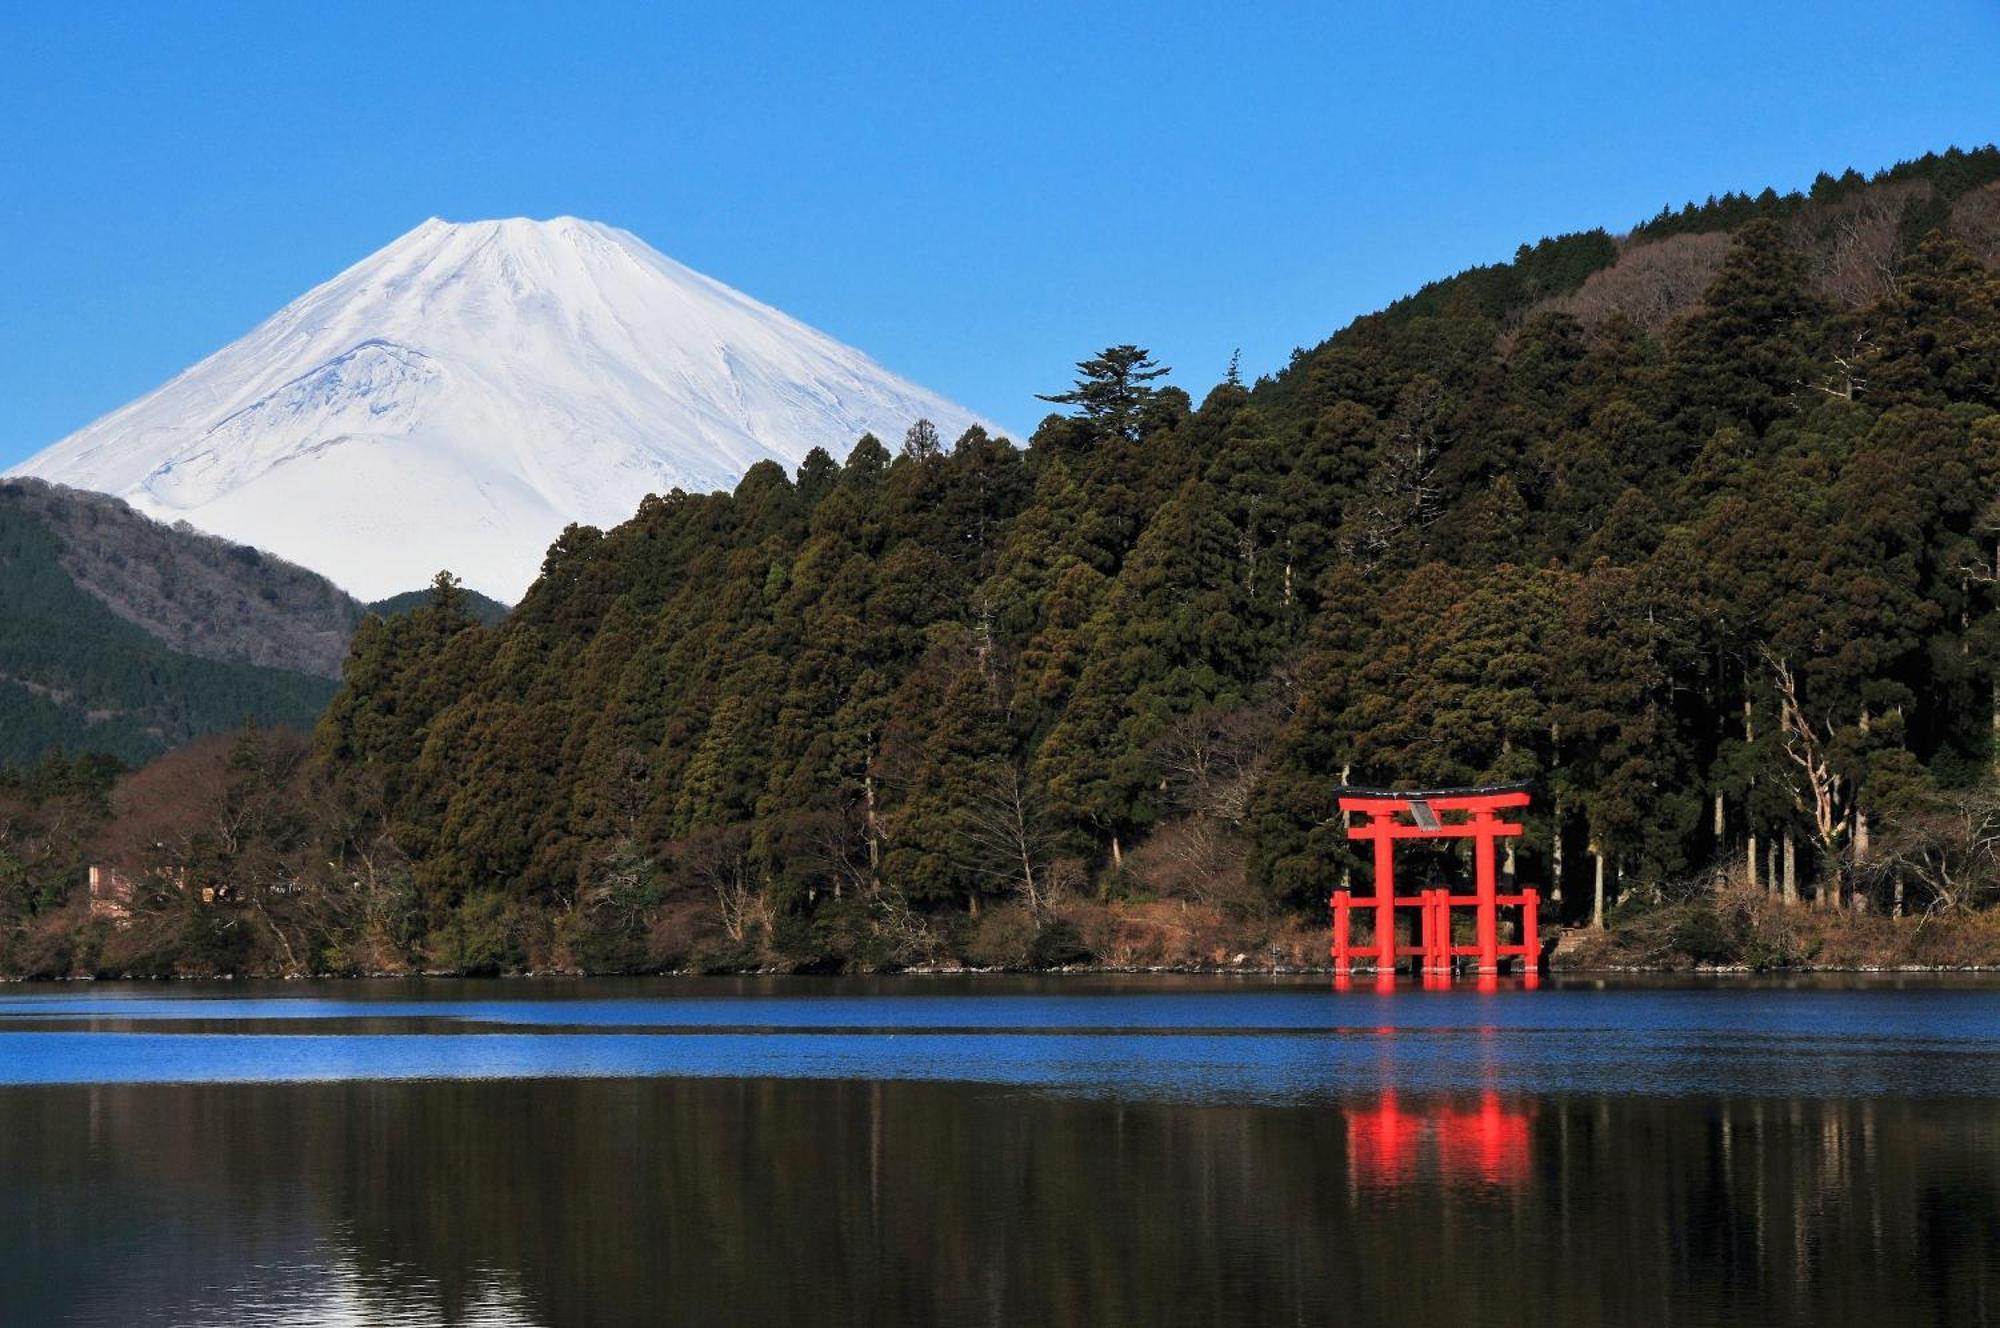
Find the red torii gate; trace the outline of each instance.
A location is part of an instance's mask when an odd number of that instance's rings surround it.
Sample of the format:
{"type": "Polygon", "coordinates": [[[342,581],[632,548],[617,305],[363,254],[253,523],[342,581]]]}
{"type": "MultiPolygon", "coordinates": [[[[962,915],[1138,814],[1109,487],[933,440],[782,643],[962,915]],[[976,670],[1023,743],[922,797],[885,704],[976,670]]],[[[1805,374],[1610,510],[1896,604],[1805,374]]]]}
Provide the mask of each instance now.
{"type": "Polygon", "coordinates": [[[1499,820],[1499,811],[1528,807],[1531,795],[1521,786],[1403,791],[1343,789],[1338,804],[1343,820],[1358,812],[1368,817],[1362,824],[1347,824],[1350,840],[1373,840],[1375,896],[1357,900],[1348,889],[1336,889],[1332,896],[1332,956],[1337,976],[1351,975],[1356,954],[1349,941],[1352,909],[1373,908],[1375,944],[1361,954],[1373,954],[1377,975],[1393,974],[1399,956],[1414,956],[1421,972],[1450,972],[1456,956],[1474,956],[1479,974],[1497,974],[1502,957],[1519,957],[1527,974],[1539,967],[1538,892],[1529,888],[1507,896],[1498,893],[1494,841],[1522,834],[1521,824],[1499,820]],[[1395,892],[1393,859],[1396,840],[1466,838],[1474,840],[1475,894],[1458,896],[1441,887],[1399,897],[1395,892]],[[1475,908],[1476,942],[1470,946],[1453,945],[1450,909],[1462,906],[1475,908]],[[1521,908],[1520,943],[1500,944],[1498,909],[1504,906],[1521,908]],[[1418,909],[1417,945],[1397,945],[1396,909],[1418,909]]]}

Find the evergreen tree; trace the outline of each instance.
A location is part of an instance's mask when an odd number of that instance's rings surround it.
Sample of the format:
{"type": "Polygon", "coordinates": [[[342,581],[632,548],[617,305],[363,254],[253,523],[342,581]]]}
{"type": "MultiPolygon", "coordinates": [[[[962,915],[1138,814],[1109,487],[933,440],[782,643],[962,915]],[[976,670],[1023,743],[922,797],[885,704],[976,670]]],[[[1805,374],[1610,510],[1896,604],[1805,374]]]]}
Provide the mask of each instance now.
{"type": "Polygon", "coordinates": [[[1157,391],[1149,384],[1171,371],[1154,363],[1147,350],[1128,344],[1113,346],[1077,364],[1079,376],[1071,390],[1037,398],[1055,404],[1076,406],[1100,436],[1137,442],[1147,409],[1157,391]]]}
{"type": "Polygon", "coordinates": [[[1680,326],[1674,339],[1675,384],[1697,435],[1727,424],[1740,424],[1759,434],[1804,403],[1822,377],[1818,340],[1825,309],[1810,287],[1804,262],[1775,221],[1758,220],[1743,229],[1701,307],[1680,326]]]}

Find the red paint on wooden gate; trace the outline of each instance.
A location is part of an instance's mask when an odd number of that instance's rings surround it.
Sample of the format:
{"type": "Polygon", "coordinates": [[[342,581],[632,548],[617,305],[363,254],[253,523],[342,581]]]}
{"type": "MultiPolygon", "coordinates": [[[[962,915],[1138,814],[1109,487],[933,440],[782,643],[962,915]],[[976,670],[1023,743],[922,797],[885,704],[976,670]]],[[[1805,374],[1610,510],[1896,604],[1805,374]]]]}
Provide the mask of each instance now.
{"type": "Polygon", "coordinates": [[[1477,974],[1496,975],[1504,958],[1519,958],[1524,975],[1537,974],[1540,960],[1539,893],[1531,888],[1505,894],[1499,892],[1496,862],[1497,840],[1520,836],[1523,826],[1500,819],[1500,812],[1528,807],[1531,798],[1526,790],[1513,788],[1405,792],[1347,790],[1338,803],[1351,840],[1373,842],[1374,895],[1358,898],[1348,889],[1335,889],[1332,898],[1332,957],[1337,978],[1352,975],[1357,958],[1371,958],[1378,977],[1393,975],[1400,958],[1409,957],[1420,974],[1450,974],[1458,957],[1472,957],[1477,974]],[[1400,839],[1471,839],[1474,845],[1474,891],[1469,896],[1438,887],[1398,895],[1394,877],[1394,846],[1400,839]],[[1371,946],[1357,951],[1352,942],[1351,912],[1358,907],[1374,914],[1374,936],[1371,946]],[[1473,910],[1475,939],[1471,946],[1456,945],[1452,933],[1453,909],[1473,910]],[[1520,909],[1518,936],[1513,944],[1500,941],[1500,908],[1520,909]],[[1397,910],[1415,911],[1414,944],[1399,944],[1397,910]],[[1351,819],[1356,813],[1366,818],[1358,824],[1351,819]]]}

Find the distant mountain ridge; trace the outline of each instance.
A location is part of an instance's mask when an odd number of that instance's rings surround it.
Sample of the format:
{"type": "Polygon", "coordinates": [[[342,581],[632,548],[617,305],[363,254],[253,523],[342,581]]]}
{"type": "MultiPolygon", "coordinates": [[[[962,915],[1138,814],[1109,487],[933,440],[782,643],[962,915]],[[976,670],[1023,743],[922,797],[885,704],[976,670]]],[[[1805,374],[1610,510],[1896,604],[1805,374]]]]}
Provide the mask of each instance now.
{"type": "MultiPolygon", "coordinates": [[[[292,633],[278,654],[314,661],[316,672],[247,662],[256,652],[254,628],[244,633],[204,622],[209,605],[267,603],[255,587],[265,575],[261,557],[231,567],[227,555],[215,563],[209,537],[139,526],[146,518],[108,507],[106,499],[15,483],[0,485],[0,766],[22,766],[56,750],[101,752],[137,765],[197,735],[253,723],[299,727],[310,725],[335,688],[314,628],[292,633]],[[117,608],[85,586],[119,583],[122,569],[132,574],[117,608]],[[157,629],[195,649],[178,648],[154,633],[157,629]],[[146,550],[143,566],[122,550],[146,550]],[[80,530],[88,539],[68,542],[80,530]]],[[[335,600],[326,624],[350,620],[335,600]]],[[[281,586],[299,569],[283,568],[274,581],[281,586]]],[[[246,608],[252,620],[274,616],[246,608]]]]}
{"type": "MultiPolygon", "coordinates": [[[[1809,255],[1814,283],[1823,296],[1850,307],[1863,306],[1893,291],[1896,274],[1926,231],[1942,229],[1988,265],[2000,264],[2000,149],[1990,145],[1924,155],[1866,175],[1849,167],[1838,176],[1823,171],[1805,192],[1727,193],[1662,211],[1619,236],[1601,228],[1551,237],[1519,246],[1512,260],[1465,268],[1356,319],[1348,331],[1381,330],[1431,316],[1476,316],[1515,324],[1537,310],[1568,313],[1590,327],[1619,316],[1655,332],[1694,308],[1719,271],[1734,232],[1756,219],[1777,222],[1800,251],[1809,255]]],[[[1294,352],[1294,365],[1330,342],[1294,352]]]]}
{"type": "Polygon", "coordinates": [[[60,565],[78,585],[115,614],[175,650],[203,659],[275,668],[337,680],[348,645],[367,608],[317,574],[261,552],[186,527],[165,526],[116,498],[28,479],[0,481],[0,505],[38,518],[60,542],[60,565]]]}
{"type": "Polygon", "coordinates": [[[189,524],[311,567],[364,600],[405,592],[446,566],[473,588],[512,602],[536,576],[546,547],[568,523],[616,524],[648,493],[726,488],[762,459],[795,468],[815,446],[841,457],[865,432],[896,441],[917,418],[928,418],[950,439],[980,420],[795,319],[670,260],[628,232],[566,216],[549,221],[427,222],[298,299],[238,341],[20,465],[14,472],[117,495],[149,515],[189,524]]]}
{"type": "MultiPolygon", "coordinates": [[[[195,736],[252,721],[265,726],[310,727],[332,693],[356,629],[372,612],[392,617],[425,601],[426,591],[413,591],[376,605],[363,605],[317,574],[258,551],[183,526],[164,526],[116,498],[26,479],[0,481],[0,767],[24,765],[54,750],[105,752],[135,765],[195,736]]],[[[471,607],[489,621],[506,612],[503,605],[475,601],[471,607]]]]}

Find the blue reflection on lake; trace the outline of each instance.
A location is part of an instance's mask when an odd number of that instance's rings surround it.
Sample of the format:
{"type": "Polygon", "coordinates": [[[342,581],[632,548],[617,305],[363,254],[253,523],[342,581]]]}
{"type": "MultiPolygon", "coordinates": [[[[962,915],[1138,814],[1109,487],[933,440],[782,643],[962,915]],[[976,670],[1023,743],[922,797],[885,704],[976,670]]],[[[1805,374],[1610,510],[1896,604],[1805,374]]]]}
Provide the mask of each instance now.
{"type": "Polygon", "coordinates": [[[553,998],[524,983],[507,990],[428,984],[415,999],[391,983],[346,994],[266,995],[268,987],[195,995],[127,989],[27,991],[0,999],[0,1084],[663,1077],[747,1077],[985,1082],[1092,1095],[1191,1100],[1302,1101],[1390,1091],[1875,1096],[2000,1095],[2000,994],[1989,988],[1942,985],[1893,989],[1645,988],[1333,993],[1322,987],[1184,983],[1065,991],[996,987],[936,992],[919,979],[849,994],[784,983],[759,996],[690,982],[571,984],[553,998]]]}

